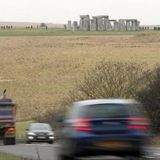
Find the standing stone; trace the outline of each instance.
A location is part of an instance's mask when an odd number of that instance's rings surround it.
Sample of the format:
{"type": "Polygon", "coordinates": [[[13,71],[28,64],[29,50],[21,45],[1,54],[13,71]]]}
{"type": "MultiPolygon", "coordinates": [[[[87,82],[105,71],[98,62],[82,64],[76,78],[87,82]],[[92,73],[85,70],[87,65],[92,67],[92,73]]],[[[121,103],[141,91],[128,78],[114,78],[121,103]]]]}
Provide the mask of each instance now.
{"type": "Polygon", "coordinates": [[[81,15],[80,18],[80,30],[87,31],[91,30],[90,29],[90,20],[89,15],[81,15]]]}
{"type": "Polygon", "coordinates": [[[103,27],[104,31],[107,31],[108,24],[109,18],[109,16],[103,16],[103,27]]]}
{"type": "Polygon", "coordinates": [[[137,20],[136,30],[138,31],[140,26],[140,21],[137,20]]]}
{"type": "Polygon", "coordinates": [[[72,30],[72,23],[69,19],[67,26],[67,30],[70,31],[72,30]]]}
{"type": "Polygon", "coordinates": [[[112,30],[117,31],[119,31],[119,24],[115,19],[114,24],[114,28],[113,26],[114,29],[112,30]]]}
{"type": "MultiPolygon", "coordinates": [[[[64,29],[67,30],[67,26],[68,25],[64,24],[64,29]]],[[[38,30],[38,25],[37,28],[38,30]]]]}
{"type": "Polygon", "coordinates": [[[114,24],[115,20],[110,20],[111,27],[110,31],[114,31],[114,24]]]}
{"type": "Polygon", "coordinates": [[[98,16],[97,18],[98,30],[99,31],[103,31],[103,20],[101,16],[98,16]]]}
{"type": "Polygon", "coordinates": [[[102,16],[96,16],[97,20],[97,27],[98,25],[97,30],[100,31],[106,31],[106,23],[108,19],[108,16],[104,16],[106,15],[102,16]]]}
{"type": "Polygon", "coordinates": [[[130,20],[131,22],[131,29],[129,30],[135,31],[139,29],[139,26],[136,25],[138,25],[138,21],[136,19],[132,19],[130,20]]]}
{"type": "Polygon", "coordinates": [[[75,31],[79,30],[78,29],[78,25],[77,21],[73,21],[73,26],[72,30],[75,31]]]}
{"type": "Polygon", "coordinates": [[[132,25],[132,31],[136,31],[136,27],[137,23],[136,25],[136,20],[132,20],[131,23],[132,23],[131,27],[132,25]]]}
{"type": "Polygon", "coordinates": [[[119,19],[119,30],[122,31],[126,31],[126,27],[125,20],[121,19],[119,19]]]}
{"type": "Polygon", "coordinates": [[[108,31],[112,30],[112,26],[109,19],[107,19],[106,21],[105,19],[106,31],[108,31]]]}
{"type": "Polygon", "coordinates": [[[90,21],[90,30],[93,31],[97,31],[98,30],[97,19],[96,17],[92,17],[92,19],[90,21]]]}
{"type": "Polygon", "coordinates": [[[127,31],[131,31],[131,20],[126,20],[126,29],[127,31]]]}

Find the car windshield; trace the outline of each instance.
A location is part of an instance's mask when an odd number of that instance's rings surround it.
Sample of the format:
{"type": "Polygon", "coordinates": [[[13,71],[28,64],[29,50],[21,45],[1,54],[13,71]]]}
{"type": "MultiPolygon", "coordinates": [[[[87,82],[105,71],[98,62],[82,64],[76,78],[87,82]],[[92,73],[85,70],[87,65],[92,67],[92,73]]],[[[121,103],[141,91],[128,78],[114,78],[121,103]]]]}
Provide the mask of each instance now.
{"type": "Polygon", "coordinates": [[[136,104],[126,104],[128,105],[120,104],[95,104],[97,105],[92,105],[80,107],[81,108],[81,112],[80,110],[78,117],[85,118],[101,118],[118,117],[126,117],[130,115],[134,116],[138,116],[142,114],[140,111],[140,110],[136,104]]]}
{"type": "Polygon", "coordinates": [[[50,131],[52,130],[50,126],[48,125],[32,125],[30,128],[30,130],[33,130],[31,131],[36,130],[40,130],[43,131],[41,130],[47,131],[45,130],[50,131]]]}

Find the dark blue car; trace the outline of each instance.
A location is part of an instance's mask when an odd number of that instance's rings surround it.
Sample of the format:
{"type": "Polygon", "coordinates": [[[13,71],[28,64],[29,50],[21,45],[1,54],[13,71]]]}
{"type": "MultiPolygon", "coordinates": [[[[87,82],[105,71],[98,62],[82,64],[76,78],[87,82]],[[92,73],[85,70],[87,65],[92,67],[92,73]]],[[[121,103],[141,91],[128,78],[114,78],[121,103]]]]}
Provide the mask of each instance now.
{"type": "Polygon", "coordinates": [[[127,157],[127,159],[137,159],[142,158],[144,142],[146,142],[150,136],[150,125],[148,117],[146,115],[145,111],[142,107],[141,104],[134,100],[128,99],[97,99],[95,100],[88,100],[76,102],[71,106],[63,122],[63,126],[59,134],[60,134],[59,144],[60,144],[58,155],[59,160],[72,160],[78,157],[94,156],[101,155],[113,155],[123,157],[127,157]]]}

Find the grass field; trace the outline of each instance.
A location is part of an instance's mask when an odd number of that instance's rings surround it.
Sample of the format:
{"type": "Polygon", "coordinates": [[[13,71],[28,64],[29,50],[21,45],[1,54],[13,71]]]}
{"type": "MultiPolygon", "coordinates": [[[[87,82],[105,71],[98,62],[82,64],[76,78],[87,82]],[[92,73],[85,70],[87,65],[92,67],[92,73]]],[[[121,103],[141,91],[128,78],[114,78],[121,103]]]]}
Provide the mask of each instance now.
{"type": "Polygon", "coordinates": [[[101,32],[83,32],[85,33],[78,32],[73,33],[60,30],[45,30],[41,31],[39,30],[33,31],[26,30],[2,31],[0,30],[0,89],[1,93],[6,87],[8,96],[13,98],[17,103],[17,119],[29,119],[38,115],[44,114],[48,110],[53,109],[57,110],[57,108],[53,108],[54,104],[64,99],[64,98],[68,93],[68,91],[73,89],[78,81],[83,78],[84,73],[98,62],[105,59],[105,60],[119,62],[130,62],[145,63],[151,67],[160,62],[160,32],[129,32],[125,33],[101,32]]]}
{"type": "MultiPolygon", "coordinates": [[[[77,31],[75,32],[71,31],[67,31],[61,28],[48,28],[47,30],[44,28],[35,29],[37,28],[30,29],[20,28],[16,28],[14,29],[0,29],[0,37],[9,36],[87,36],[94,36],[111,35],[133,35],[137,34],[137,32],[131,31],[127,32],[123,32],[105,31],[77,31]]],[[[151,31],[145,31],[146,32],[150,32],[151,34],[151,31]]],[[[157,31],[152,31],[154,33],[157,31]]]]}
{"type": "Polygon", "coordinates": [[[21,160],[23,159],[12,155],[11,155],[3,153],[0,153],[0,160],[21,160]]]}
{"type": "Polygon", "coordinates": [[[34,122],[35,121],[25,121],[21,122],[17,122],[16,125],[16,138],[18,139],[22,139],[23,138],[24,140],[25,137],[26,129],[28,129],[30,124],[34,122]]]}

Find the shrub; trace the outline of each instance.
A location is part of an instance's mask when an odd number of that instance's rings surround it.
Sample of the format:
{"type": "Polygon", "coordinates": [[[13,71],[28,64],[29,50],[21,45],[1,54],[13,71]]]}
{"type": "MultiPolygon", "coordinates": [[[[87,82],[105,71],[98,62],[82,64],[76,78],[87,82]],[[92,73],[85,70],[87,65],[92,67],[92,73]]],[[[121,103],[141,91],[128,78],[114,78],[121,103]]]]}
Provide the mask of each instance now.
{"type": "Polygon", "coordinates": [[[135,92],[142,87],[140,84],[143,78],[143,76],[148,74],[148,70],[144,70],[143,64],[129,63],[119,63],[107,62],[103,61],[99,63],[98,63],[91,71],[87,72],[83,80],[79,83],[75,89],[75,90],[70,93],[70,101],[81,100],[86,99],[103,98],[116,97],[131,98],[136,97],[135,92]]]}
{"type": "Polygon", "coordinates": [[[145,88],[144,88],[138,92],[137,93],[137,98],[142,102],[144,106],[147,110],[152,120],[154,129],[157,131],[160,131],[160,66],[158,66],[151,72],[150,77],[151,78],[147,80],[149,80],[148,83],[145,88]]]}

